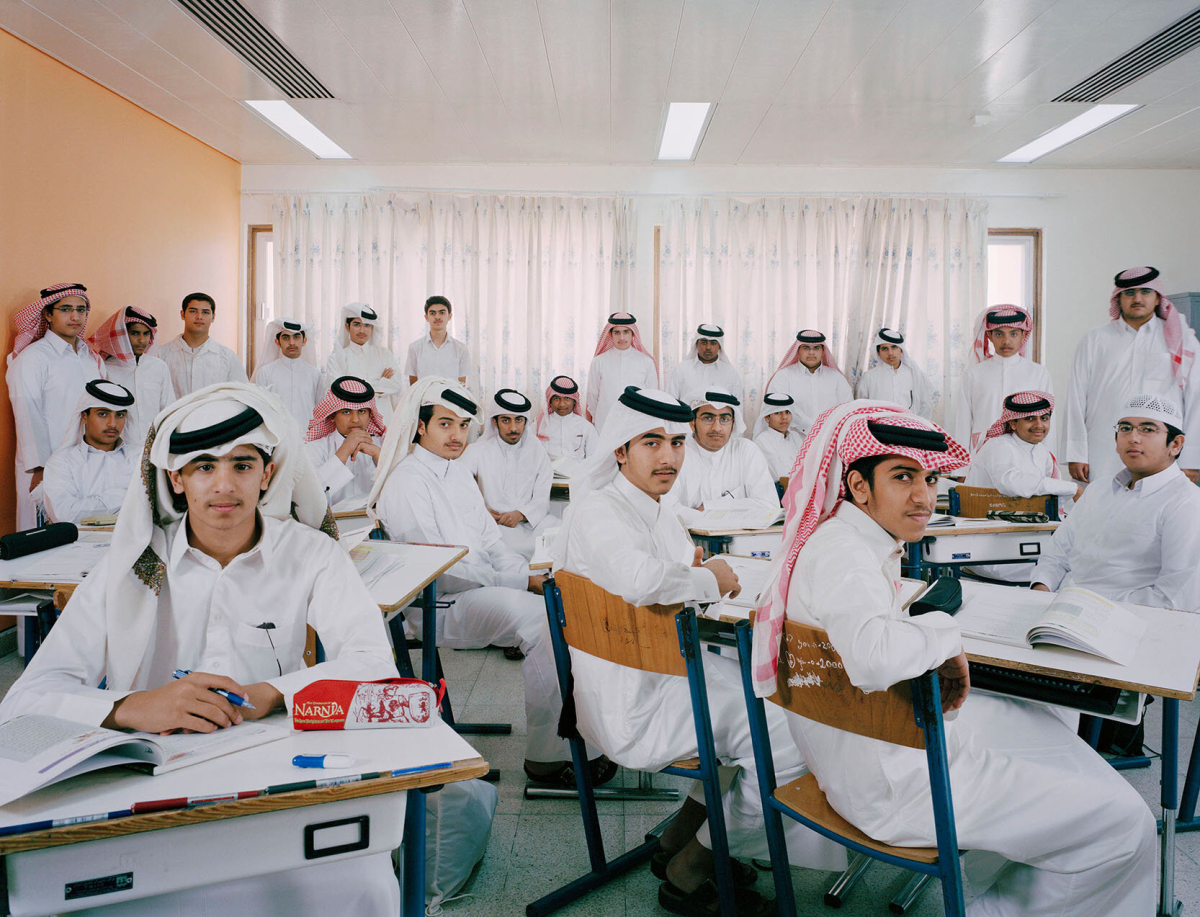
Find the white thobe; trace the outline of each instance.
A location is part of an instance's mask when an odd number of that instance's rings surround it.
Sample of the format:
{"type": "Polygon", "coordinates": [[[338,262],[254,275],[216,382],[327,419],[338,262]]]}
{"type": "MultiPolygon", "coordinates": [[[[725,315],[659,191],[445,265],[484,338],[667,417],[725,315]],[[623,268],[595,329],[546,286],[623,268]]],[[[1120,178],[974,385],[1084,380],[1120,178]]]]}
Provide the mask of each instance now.
{"type": "Polygon", "coordinates": [[[419,445],[391,471],[375,509],[392,540],[467,546],[469,553],[438,579],[439,598],[451,604],[438,614],[438,644],[454,648],[480,648],[492,645],[517,646],[526,654],[522,664],[527,722],[527,760],[538,762],[569,761],[569,746],[557,734],[561,702],[543,598],[528,591],[528,561],[508,548],[500,534],[499,527],[488,513],[478,486],[461,462],[442,459],[419,445]]]}
{"type": "Polygon", "coordinates": [[[1124,468],[1111,479],[1090,484],[1041,556],[1031,578],[1055,591],[1073,585],[1087,588],[1112,600],[1200,612],[1200,492],[1174,463],[1168,469],[1140,480],[1129,489],[1130,473],[1124,468]]]}
{"type": "Polygon", "coordinates": [[[631,346],[624,351],[613,348],[593,358],[588,373],[585,408],[597,430],[602,432],[604,419],[609,409],[629,384],[642,388],[657,389],[659,385],[655,364],[651,358],[631,346]]]}
{"type": "MultiPolygon", "coordinates": [[[[1066,429],[1064,454],[1067,462],[1088,462],[1090,481],[1106,481],[1124,467],[1115,450],[1114,424],[1120,419],[1131,396],[1142,393],[1166,394],[1184,410],[1183,432],[1188,436],[1178,462],[1181,468],[1200,469],[1200,372],[1194,367],[1182,391],[1174,378],[1171,359],[1166,347],[1162,319],[1154,316],[1137,331],[1120,319],[1088,331],[1077,346],[1073,360],[1067,396],[1065,423],[1066,429]]],[[[1200,352],[1195,332],[1188,328],[1185,337],[1185,348],[1200,352]]]]}
{"type": "Polygon", "coordinates": [[[790,428],[785,436],[768,426],[754,438],[753,442],[762,452],[767,460],[770,474],[773,480],[778,481],[781,477],[789,476],[803,442],[804,437],[790,428]]]}
{"type": "MultiPolygon", "coordinates": [[[[692,564],[695,549],[687,533],[672,513],[618,473],[612,482],[590,493],[575,511],[562,560],[555,568],[572,572],[635,605],[713,602],[720,600],[715,574],[692,564]]],[[[699,753],[687,678],[638,671],[571,649],[578,730],[583,737],[611,759],[627,767],[650,772],[699,753]]],[[[715,749],[723,764],[741,768],[722,799],[730,850],[732,856],[767,857],[763,816],[745,706],[736,660],[703,652],[705,675],[715,749]]],[[[844,854],[794,822],[786,829],[791,862],[816,868],[842,868],[844,854]]],[[[803,761],[788,739],[782,712],[768,709],[768,721],[776,753],[774,761],[780,785],[805,773],[803,761]]],[[[707,823],[696,836],[705,847],[712,848],[707,823]]],[[[693,790],[692,797],[703,803],[703,797],[693,790]]]]}
{"type": "MultiPolygon", "coordinates": [[[[1137,791],[1081,740],[1056,711],[1036,704],[972,692],[962,708],[944,722],[959,847],[998,854],[1011,861],[993,886],[972,903],[971,914],[1072,917],[1153,914],[1156,896],[1156,831],[1154,818],[1137,791]]],[[[851,682],[866,692],[880,691],[933,669],[963,649],[955,619],[938,611],[910,619],[897,600],[902,545],[857,507],[844,502],[833,518],[820,525],[801,550],[791,580],[787,608],[788,619],[826,630],[851,682]]],[[[875,840],[898,846],[934,846],[936,842],[925,752],[857,735],[787,713],[793,736],[833,809],[875,840]]]]}
{"type": "Polygon", "coordinates": [[[499,513],[519,510],[526,518],[514,527],[499,526],[500,535],[512,550],[528,560],[533,556],[536,536],[549,526],[558,524],[557,517],[549,516],[550,493],[553,475],[550,459],[536,438],[528,428],[517,445],[509,445],[493,434],[470,445],[462,456],[463,467],[476,478],[487,508],[499,513]]]}
{"type": "Polygon", "coordinates": [[[121,442],[113,451],[98,450],[82,441],[77,444],[55,452],[46,464],[42,486],[42,501],[49,521],[78,523],[85,517],[98,514],[114,514],[120,509],[131,478],[140,461],[141,453],[121,442]]]}
{"type": "Polygon", "coordinates": [[[1010,357],[993,356],[977,363],[970,363],[962,377],[962,388],[956,405],[953,437],[973,455],[981,446],[991,425],[999,419],[1003,411],[1004,398],[1017,392],[1035,390],[1053,394],[1051,377],[1045,367],[1016,353],[1010,357]]]}
{"type": "Polygon", "coordinates": [[[450,379],[469,378],[471,367],[470,349],[463,342],[448,335],[444,342],[439,346],[432,341],[431,333],[426,334],[414,340],[408,347],[404,371],[406,377],[415,376],[419,379],[428,376],[442,376],[450,379]]]}
{"type": "Polygon", "coordinates": [[[254,383],[277,395],[283,402],[289,413],[298,422],[302,434],[306,431],[317,403],[321,398],[324,390],[320,369],[301,357],[293,358],[279,357],[258,367],[254,375],[254,383]]]}
{"type": "Polygon", "coordinates": [[[715,452],[704,449],[692,436],[686,441],[684,461],[676,482],[665,499],[687,527],[695,526],[702,517],[701,505],[706,510],[721,508],[778,508],[780,504],[774,479],[769,470],[766,456],[752,441],[732,436],[725,446],[715,452]]]}
{"type": "Polygon", "coordinates": [[[339,377],[348,375],[362,379],[371,385],[377,396],[376,402],[386,425],[391,422],[393,399],[405,386],[406,381],[400,374],[399,367],[392,352],[369,340],[364,346],[352,342],[334,348],[327,361],[324,371],[323,388],[327,388],[339,377]],[[388,369],[394,370],[391,378],[384,378],[383,372],[388,369]]]}
{"type": "Polygon", "coordinates": [[[896,369],[882,362],[866,371],[858,382],[857,398],[890,402],[898,405],[906,410],[928,419],[932,419],[931,385],[923,372],[907,361],[903,361],[896,369]]]}
{"type": "Polygon", "coordinates": [[[9,363],[6,378],[14,415],[16,434],[16,521],[18,531],[36,526],[36,507],[29,493],[33,469],[43,467],[80,419],[75,407],[87,382],[103,377],[95,359],[83,341],[77,338],[73,346],[59,336],[50,332],[28,346],[9,363]]]}
{"type": "Polygon", "coordinates": [[[154,349],[154,355],[163,360],[169,368],[173,387],[177,397],[181,398],[199,389],[216,383],[249,381],[244,366],[235,351],[209,338],[197,348],[191,348],[181,335],[154,349]]]}
{"type": "Polygon", "coordinates": [[[666,388],[667,392],[682,400],[690,393],[697,391],[706,391],[716,389],[724,389],[736,396],[739,401],[743,401],[744,381],[741,375],[729,362],[719,359],[709,364],[702,363],[697,357],[693,356],[679,363],[672,369],[666,388]]]}
{"type": "MultiPolygon", "coordinates": [[[[1053,494],[1058,496],[1061,503],[1074,497],[1078,486],[1065,477],[1053,478],[1055,459],[1045,442],[1027,443],[1011,432],[985,441],[976,454],[966,475],[965,485],[975,487],[991,488],[1006,496],[1028,498],[1036,495],[1053,494]]],[[[985,577],[1014,582],[1029,583],[1035,563],[982,565],[971,568],[985,577]]]]}
{"type": "Polygon", "coordinates": [[[169,368],[163,360],[151,354],[144,354],[139,359],[126,361],[111,357],[106,358],[105,365],[108,379],[124,386],[134,394],[136,402],[127,409],[126,422],[122,435],[123,441],[135,452],[140,453],[150,427],[158,413],[175,401],[176,396],[169,368]]]}
{"type": "Polygon", "coordinates": [[[595,427],[578,414],[572,413],[564,417],[548,411],[542,422],[542,431],[548,436],[545,445],[546,451],[552,461],[564,458],[577,462],[582,461],[593,454],[598,440],[598,435],[595,427]]]}
{"type": "MultiPolygon", "coordinates": [[[[97,689],[105,675],[107,559],[103,558],[72,597],[67,610],[0,706],[0,722],[25,713],[50,715],[98,726],[124,695],[169,684],[176,668],[225,675],[244,685],[266,680],[282,693],[289,710],[296,691],[319,679],[371,680],[397,676],[394,660],[380,612],[344,550],[327,535],[295,521],[265,518],[260,542],[222,568],[217,561],[188,545],[184,521],[168,532],[167,574],[159,595],[157,619],[130,692],[97,689]],[[309,667],[304,663],[306,624],[318,631],[328,661],[309,667]],[[257,624],[272,621],[274,648],[257,624]]],[[[285,901],[287,913],[315,917],[330,914],[331,897],[357,915],[376,917],[397,914],[399,891],[386,854],[293,870],[133,901],[99,910],[98,914],[243,913],[246,902],[285,901]]]]}
{"type": "MultiPolygon", "coordinates": [[[[347,507],[365,506],[377,471],[375,460],[365,453],[359,452],[346,464],[335,454],[345,441],[345,437],[335,430],[328,435],[306,444],[309,451],[309,458],[324,488],[331,507],[344,502],[347,507]]],[[[382,437],[373,434],[371,438],[377,447],[382,445],[382,437]]]]}
{"type": "Polygon", "coordinates": [[[814,373],[799,362],[783,368],[776,373],[771,381],[771,391],[779,393],[785,393],[793,397],[794,403],[791,408],[793,416],[793,428],[803,437],[820,414],[833,407],[853,400],[853,393],[847,380],[841,373],[821,364],[814,373]]]}

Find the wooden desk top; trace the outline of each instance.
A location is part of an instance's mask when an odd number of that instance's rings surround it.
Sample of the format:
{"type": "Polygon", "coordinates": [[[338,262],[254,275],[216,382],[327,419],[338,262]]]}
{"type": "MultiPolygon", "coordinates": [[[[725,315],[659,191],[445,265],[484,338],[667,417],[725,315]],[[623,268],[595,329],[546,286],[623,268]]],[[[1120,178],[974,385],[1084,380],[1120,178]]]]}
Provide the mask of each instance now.
{"type": "Polygon", "coordinates": [[[201,806],[136,815],[105,821],[63,827],[0,838],[0,856],[21,852],[122,836],[156,830],[320,804],[341,800],[378,795],[484,777],[490,766],[481,756],[457,761],[449,768],[310,789],[201,806]]]}
{"type": "Polygon", "coordinates": [[[961,535],[980,535],[1043,532],[1055,532],[1061,523],[1052,521],[1045,523],[1011,523],[976,525],[971,525],[933,526],[926,529],[924,538],[951,537],[961,535]]]}

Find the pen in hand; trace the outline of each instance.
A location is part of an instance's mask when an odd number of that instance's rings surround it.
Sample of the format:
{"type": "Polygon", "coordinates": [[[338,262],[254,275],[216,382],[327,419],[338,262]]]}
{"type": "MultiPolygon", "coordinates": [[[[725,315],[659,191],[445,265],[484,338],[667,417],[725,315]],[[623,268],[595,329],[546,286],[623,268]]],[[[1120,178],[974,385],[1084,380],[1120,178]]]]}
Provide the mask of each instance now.
{"type": "MultiPolygon", "coordinates": [[[[254,705],[248,700],[238,695],[224,689],[216,688],[208,689],[218,694],[235,706],[250,709],[256,709],[254,705]]],[[[191,674],[191,670],[176,669],[173,674],[173,679],[180,679],[191,674]]]]}

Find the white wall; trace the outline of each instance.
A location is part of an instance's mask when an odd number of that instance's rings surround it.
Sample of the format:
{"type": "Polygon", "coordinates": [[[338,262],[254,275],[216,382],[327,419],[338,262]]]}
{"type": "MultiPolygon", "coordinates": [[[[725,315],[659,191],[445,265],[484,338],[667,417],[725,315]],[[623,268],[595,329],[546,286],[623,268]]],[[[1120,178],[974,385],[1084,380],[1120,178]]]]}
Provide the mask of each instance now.
{"type": "Polygon", "coordinates": [[[1044,231],[1043,298],[1045,309],[1045,359],[1059,394],[1065,394],[1072,351],[1083,332],[1105,320],[1112,275],[1127,267],[1151,263],[1162,271],[1169,291],[1200,289],[1200,171],[1005,169],[978,170],[814,168],[810,167],[625,167],[554,165],[395,165],[316,164],[309,166],[242,166],[243,224],[270,222],[269,194],[276,192],[338,192],[376,188],[441,190],[635,194],[648,197],[640,224],[638,287],[648,304],[652,295],[652,229],[656,210],[668,195],[849,193],[854,194],[963,194],[989,198],[991,227],[1040,228],[1044,231]]]}

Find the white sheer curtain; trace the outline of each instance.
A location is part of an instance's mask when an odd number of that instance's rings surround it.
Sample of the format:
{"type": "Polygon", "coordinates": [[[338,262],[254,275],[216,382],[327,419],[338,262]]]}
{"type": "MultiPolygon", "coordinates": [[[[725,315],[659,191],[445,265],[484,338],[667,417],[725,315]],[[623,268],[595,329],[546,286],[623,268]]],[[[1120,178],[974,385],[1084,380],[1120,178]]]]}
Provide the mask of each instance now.
{"type": "Polygon", "coordinates": [[[582,385],[598,334],[609,312],[627,309],[634,285],[637,216],[623,197],[463,195],[416,192],[375,192],[349,195],[279,195],[272,202],[276,240],[276,309],[314,325],[311,342],[323,364],[335,341],[340,307],[351,301],[367,301],[381,314],[375,340],[389,347],[402,365],[410,342],[426,331],[422,306],[428,294],[443,294],[454,304],[450,333],[468,344],[477,369],[468,382],[484,398],[502,386],[517,388],[537,402],[550,378],[562,372],[574,376],[582,385]]]}
{"type": "Polygon", "coordinates": [[[987,202],[967,199],[877,197],[762,197],[750,199],[705,197],[671,200],[664,214],[660,250],[660,327],[662,350],[667,370],[682,358],[698,322],[715,322],[725,327],[729,355],[746,380],[750,414],[756,413],[766,381],[802,327],[823,330],[839,364],[853,385],[874,357],[873,336],[881,324],[904,332],[907,352],[929,376],[934,392],[934,419],[952,415],[952,405],[970,348],[972,317],[986,305],[987,202]]]}

